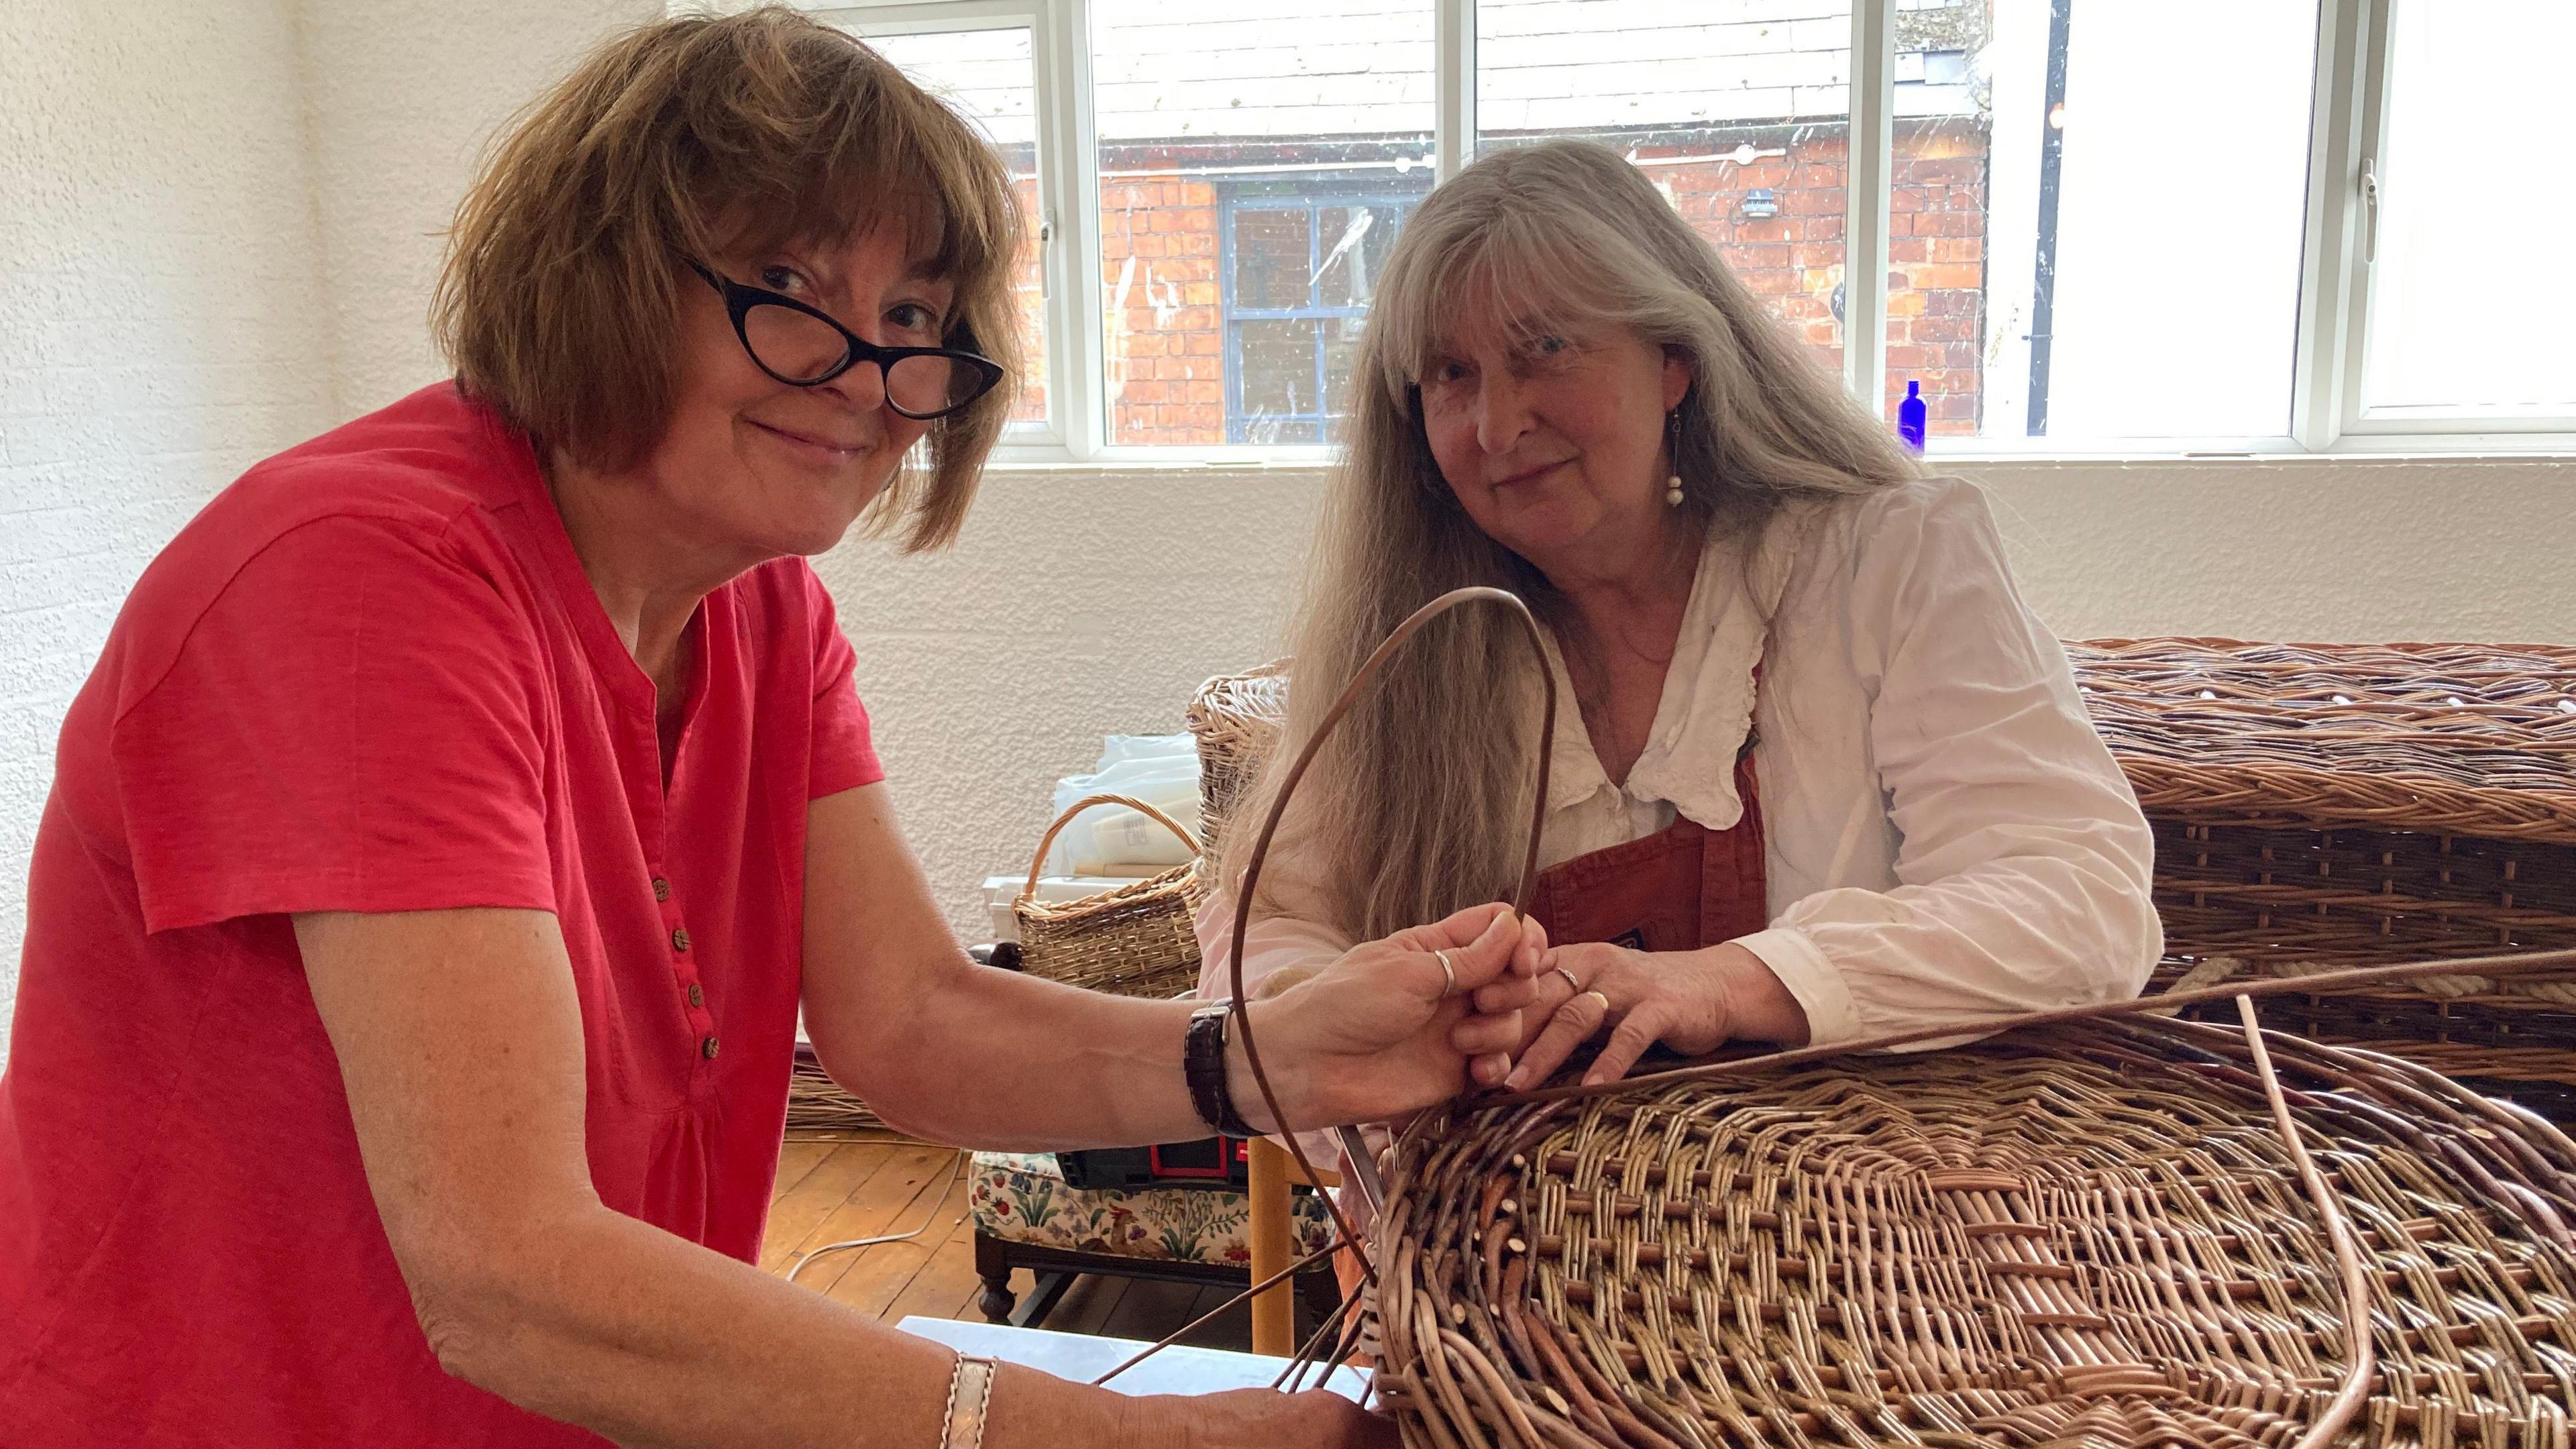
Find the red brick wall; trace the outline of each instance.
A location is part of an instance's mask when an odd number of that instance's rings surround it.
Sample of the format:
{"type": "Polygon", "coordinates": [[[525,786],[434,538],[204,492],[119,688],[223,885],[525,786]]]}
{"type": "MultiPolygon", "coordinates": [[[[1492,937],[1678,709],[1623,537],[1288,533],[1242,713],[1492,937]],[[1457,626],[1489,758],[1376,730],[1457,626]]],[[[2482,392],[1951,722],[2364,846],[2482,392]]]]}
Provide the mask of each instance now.
{"type": "Polygon", "coordinates": [[[1220,444],[1226,439],[1217,201],[1214,185],[1167,174],[1109,175],[1102,182],[1101,221],[1111,442],[1123,444],[1220,444]]]}
{"type": "Polygon", "coordinates": [[[1024,366],[1011,418],[1015,421],[1044,421],[1047,416],[1047,365],[1043,277],[1044,251],[1039,237],[1043,214],[1033,175],[1013,179],[1023,218],[1023,242],[1014,283],[1014,295],[1021,321],[1024,366]]]}
{"type": "Polygon", "coordinates": [[[1927,405],[1927,430],[1932,434],[1974,435],[1979,431],[1984,321],[1987,136],[1982,124],[1951,122],[1900,129],[1892,176],[1886,416],[1893,417],[1908,378],[1919,378],[1927,405]]]}
{"type": "MultiPolygon", "coordinates": [[[[1922,381],[1931,432],[1973,434],[1977,427],[1982,316],[1985,149],[1982,131],[1902,124],[1895,135],[1889,288],[1889,392],[1885,413],[1890,419],[1910,377],[1922,381]]],[[[1783,151],[1739,166],[1729,161],[1647,165],[1646,172],[1669,192],[1679,213],[1716,246],[1722,258],[1831,369],[1842,367],[1842,325],[1832,313],[1832,291],[1844,280],[1847,144],[1841,135],[1784,138],[1756,149],[1783,151]],[[1742,216],[1743,196],[1755,188],[1772,190],[1779,213],[1766,221],[1742,216]]],[[[1638,159],[1707,152],[1702,145],[1640,150],[1638,159]]]]}

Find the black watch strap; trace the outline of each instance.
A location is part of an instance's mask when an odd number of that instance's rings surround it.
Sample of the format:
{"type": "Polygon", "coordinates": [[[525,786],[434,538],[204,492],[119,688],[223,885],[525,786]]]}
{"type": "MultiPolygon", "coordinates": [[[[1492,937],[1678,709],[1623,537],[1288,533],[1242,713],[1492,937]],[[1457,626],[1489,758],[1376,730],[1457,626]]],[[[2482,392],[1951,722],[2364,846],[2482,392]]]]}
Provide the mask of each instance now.
{"type": "Polygon", "coordinates": [[[1227,1082],[1226,1031],[1232,1008],[1231,999],[1222,999],[1197,1009],[1190,1018],[1184,1056],[1185,1077],[1196,1113],[1220,1135],[1237,1138],[1250,1138],[1262,1135],[1236,1112],[1227,1082]]]}

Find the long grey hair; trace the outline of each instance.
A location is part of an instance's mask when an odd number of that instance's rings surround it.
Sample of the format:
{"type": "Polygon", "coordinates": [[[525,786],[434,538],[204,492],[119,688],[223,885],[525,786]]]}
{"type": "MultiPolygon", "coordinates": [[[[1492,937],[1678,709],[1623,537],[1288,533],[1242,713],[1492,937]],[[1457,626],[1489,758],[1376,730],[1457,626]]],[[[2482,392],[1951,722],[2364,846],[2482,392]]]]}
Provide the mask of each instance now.
{"type": "MultiPolygon", "coordinates": [[[[1218,847],[1222,879],[1236,886],[1282,772],[1367,655],[1404,616],[1444,591],[1477,583],[1516,591],[1566,640],[1564,599],[1536,568],[1482,533],[1455,500],[1429,450],[1417,388],[1463,317],[1494,318],[1516,339],[1625,333],[1687,360],[1694,381],[1680,406],[1671,464],[1685,491],[1676,519],[1751,549],[1775,513],[1792,500],[1851,496],[1920,476],[1918,464],[1784,329],[1633,164],[1598,143],[1559,141],[1487,156],[1432,192],[1393,246],[1358,352],[1348,450],[1330,478],[1291,639],[1293,682],[1286,735],[1218,847]]],[[[1528,822],[1540,694],[1538,664],[1518,623],[1494,607],[1469,605],[1445,615],[1413,640],[1339,726],[1298,791],[1280,836],[1279,859],[1322,888],[1327,923],[1364,940],[1512,894],[1528,822]]],[[[1265,887],[1256,914],[1276,907],[1265,887]]]]}

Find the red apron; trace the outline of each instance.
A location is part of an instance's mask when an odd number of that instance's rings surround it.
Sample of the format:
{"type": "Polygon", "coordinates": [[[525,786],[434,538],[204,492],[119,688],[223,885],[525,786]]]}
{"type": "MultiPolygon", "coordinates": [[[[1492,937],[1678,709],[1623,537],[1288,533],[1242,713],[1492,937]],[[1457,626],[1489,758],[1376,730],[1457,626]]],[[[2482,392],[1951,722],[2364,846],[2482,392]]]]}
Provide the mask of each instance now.
{"type": "Polygon", "coordinates": [[[1761,931],[1768,926],[1765,844],[1750,740],[1736,761],[1735,779],[1744,810],[1737,824],[1714,832],[1682,816],[1663,832],[1566,860],[1541,872],[1530,912],[1547,931],[1550,944],[1608,942],[1648,952],[1689,952],[1761,931]]]}

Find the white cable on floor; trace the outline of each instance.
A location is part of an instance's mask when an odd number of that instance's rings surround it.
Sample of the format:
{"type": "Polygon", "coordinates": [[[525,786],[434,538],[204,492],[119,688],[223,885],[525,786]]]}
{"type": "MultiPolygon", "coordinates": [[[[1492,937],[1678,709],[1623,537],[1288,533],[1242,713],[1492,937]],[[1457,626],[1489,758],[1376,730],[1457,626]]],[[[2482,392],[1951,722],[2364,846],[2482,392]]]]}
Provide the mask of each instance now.
{"type": "Polygon", "coordinates": [[[950,1179],[931,1212],[919,1226],[909,1232],[835,1242],[818,1247],[801,1255],[785,1275],[791,1284],[811,1261],[826,1254],[915,1239],[938,1220],[958,1181],[962,1179],[970,1154],[962,1151],[957,1154],[950,1179]]]}

